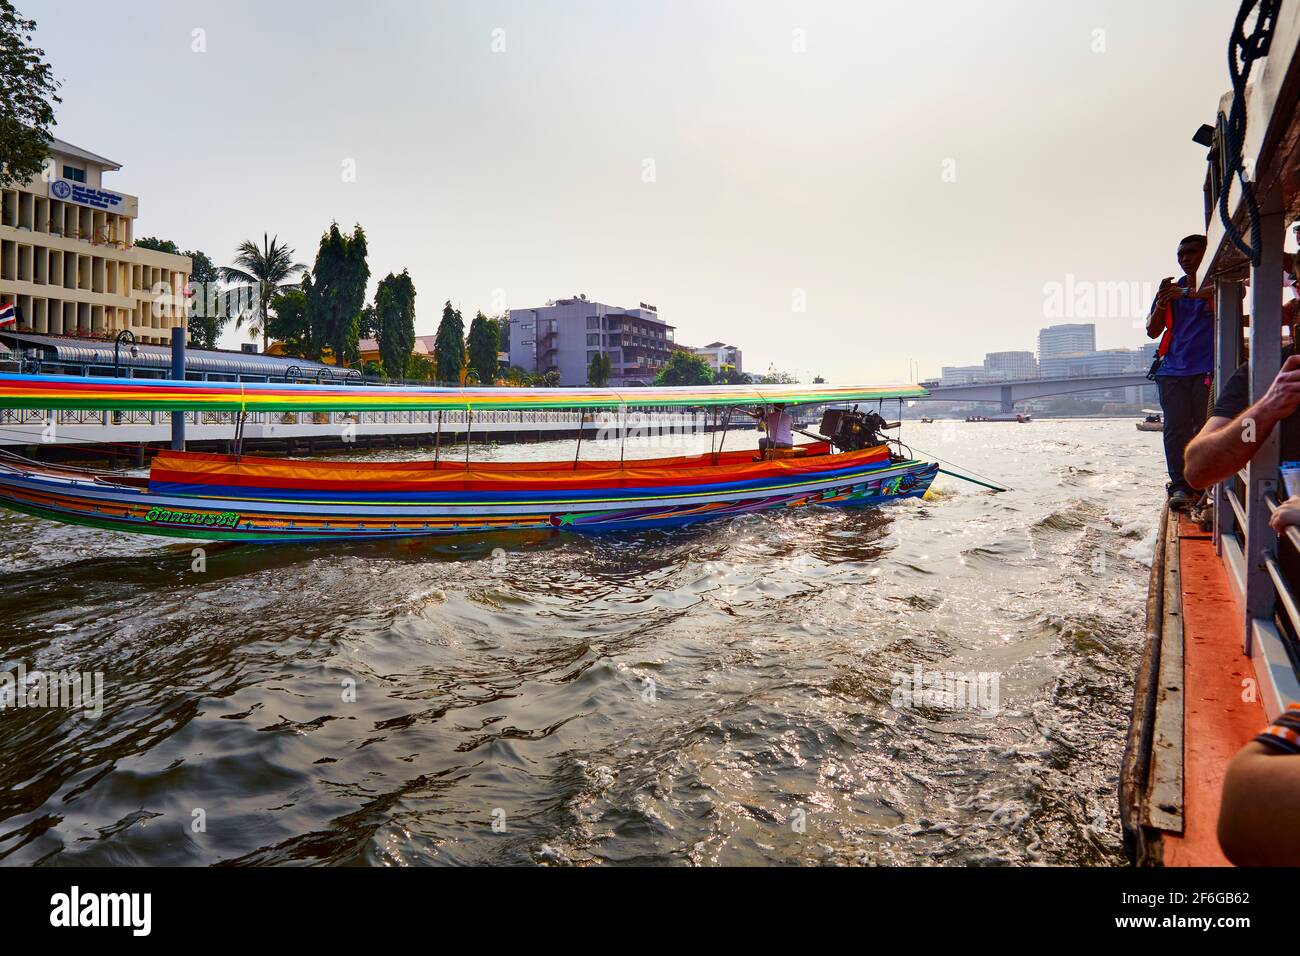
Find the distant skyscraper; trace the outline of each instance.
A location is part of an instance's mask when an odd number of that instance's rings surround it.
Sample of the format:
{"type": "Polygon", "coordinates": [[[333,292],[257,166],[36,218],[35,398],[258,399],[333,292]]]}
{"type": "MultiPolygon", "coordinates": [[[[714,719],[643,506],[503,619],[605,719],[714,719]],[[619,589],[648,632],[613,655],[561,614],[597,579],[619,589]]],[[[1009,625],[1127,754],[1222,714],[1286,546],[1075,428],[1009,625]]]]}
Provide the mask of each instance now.
{"type": "Polygon", "coordinates": [[[1038,336],[1038,360],[1041,366],[1045,359],[1072,353],[1090,353],[1096,351],[1096,342],[1095,325],[1091,323],[1074,323],[1056,325],[1041,329],[1038,336]]]}
{"type": "Polygon", "coordinates": [[[1037,377],[1038,372],[1038,364],[1033,351],[1004,351],[985,354],[984,368],[997,377],[1007,379],[1025,379],[1037,377]]]}

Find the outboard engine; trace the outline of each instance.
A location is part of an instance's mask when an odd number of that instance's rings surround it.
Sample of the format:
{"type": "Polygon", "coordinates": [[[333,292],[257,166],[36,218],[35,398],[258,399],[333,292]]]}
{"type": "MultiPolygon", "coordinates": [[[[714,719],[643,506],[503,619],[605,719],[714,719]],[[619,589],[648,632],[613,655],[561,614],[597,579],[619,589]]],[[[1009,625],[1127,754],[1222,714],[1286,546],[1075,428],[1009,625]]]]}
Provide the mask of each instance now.
{"type": "Polygon", "coordinates": [[[841,409],[828,409],[824,412],[819,430],[835,448],[841,451],[854,451],[880,444],[884,441],[879,434],[880,430],[896,428],[900,422],[887,422],[881,415],[874,411],[861,412],[856,405],[851,410],[841,409]]]}

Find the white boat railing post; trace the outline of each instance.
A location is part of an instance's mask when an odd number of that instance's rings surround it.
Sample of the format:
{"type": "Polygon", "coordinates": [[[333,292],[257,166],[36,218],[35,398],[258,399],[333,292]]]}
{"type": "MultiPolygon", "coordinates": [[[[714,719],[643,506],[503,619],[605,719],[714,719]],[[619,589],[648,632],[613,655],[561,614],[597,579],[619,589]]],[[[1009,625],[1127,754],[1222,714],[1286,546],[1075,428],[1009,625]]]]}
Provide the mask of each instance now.
{"type": "MultiPolygon", "coordinates": [[[[1246,616],[1243,649],[1251,657],[1253,624],[1257,618],[1272,622],[1276,604],[1276,593],[1265,562],[1266,555],[1276,552],[1276,536],[1269,526],[1270,510],[1264,498],[1276,493],[1279,470],[1279,428],[1275,428],[1261,442],[1253,432],[1253,424],[1245,421],[1242,439],[1259,441],[1259,447],[1247,465],[1246,533],[1245,548],[1246,561],[1245,592],[1246,616]]],[[[1270,211],[1259,216],[1260,261],[1251,270],[1250,347],[1249,369],[1251,403],[1266,392],[1279,371],[1281,355],[1281,319],[1283,271],[1284,215],[1279,211],[1270,211]]]]}
{"type": "MultiPolygon", "coordinates": [[[[1240,362],[1239,349],[1241,330],[1241,283],[1234,280],[1218,280],[1215,285],[1216,293],[1216,345],[1213,387],[1216,399],[1240,362]]],[[[1234,479],[1230,478],[1217,484],[1213,491],[1213,532],[1216,555],[1222,556],[1222,536],[1236,532],[1235,516],[1228,499],[1234,479]]]]}

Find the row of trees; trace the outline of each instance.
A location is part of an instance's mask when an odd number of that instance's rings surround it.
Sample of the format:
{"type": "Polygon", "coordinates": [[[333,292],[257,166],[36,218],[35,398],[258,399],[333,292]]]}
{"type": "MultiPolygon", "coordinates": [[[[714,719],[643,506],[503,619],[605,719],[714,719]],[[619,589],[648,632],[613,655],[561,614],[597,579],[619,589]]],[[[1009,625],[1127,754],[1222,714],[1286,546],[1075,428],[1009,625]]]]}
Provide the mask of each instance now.
{"type": "MultiPolygon", "coordinates": [[[[359,365],[358,340],[373,337],[379,345],[379,362],[365,365],[366,374],[449,383],[471,382],[553,387],[559,384],[558,372],[530,373],[516,367],[499,373],[498,353],[508,336],[508,318],[492,318],[479,311],[471,322],[467,337],[461,311],[446,301],[438,327],[433,357],[414,352],[416,290],[408,271],[386,275],[378,284],[372,305],[364,305],[369,274],[365,233],[359,225],[347,236],[334,223],[323,236],[312,270],[295,261],[295,251],[264,234],[261,246],[249,239],[238,245],[232,266],[217,268],[203,251],[181,251],[174,242],[149,238],[138,240],[139,246],[191,257],[194,264],[192,282],[204,289],[222,280],[228,284],[222,292],[225,301],[243,303],[235,311],[197,309],[190,318],[191,338],[199,346],[212,348],[232,314],[237,329],[245,326],[262,337],[264,350],[270,338],[280,341],[285,354],[319,360],[327,354],[342,357],[341,364],[359,365]]],[[[715,372],[702,357],[678,350],[657,374],[655,385],[793,384],[795,377],[772,369],[762,375],[749,375],[726,365],[715,372]]],[[[587,370],[590,386],[607,387],[613,371],[608,354],[595,353],[587,370]]]]}
{"type": "Polygon", "coordinates": [[[204,306],[190,310],[191,340],[200,347],[212,348],[232,318],[236,329],[247,328],[262,339],[264,352],[273,338],[281,344],[284,354],[316,360],[332,356],[341,365],[358,366],[361,359],[358,344],[363,337],[377,340],[380,362],[368,363],[367,372],[393,378],[405,377],[446,382],[478,381],[492,382],[497,379],[497,353],[502,337],[501,321],[478,313],[470,325],[467,349],[462,313],[447,302],[437,331],[434,359],[414,352],[416,289],[407,269],[380,279],[372,304],[365,305],[365,291],[370,276],[365,232],[359,225],[348,235],[334,222],[322,237],[312,268],[296,260],[295,250],[266,233],[260,244],[250,239],[240,243],[230,266],[216,267],[209,256],[199,250],[181,250],[174,241],[143,237],[137,246],[189,257],[193,260],[192,291],[204,306]]]}

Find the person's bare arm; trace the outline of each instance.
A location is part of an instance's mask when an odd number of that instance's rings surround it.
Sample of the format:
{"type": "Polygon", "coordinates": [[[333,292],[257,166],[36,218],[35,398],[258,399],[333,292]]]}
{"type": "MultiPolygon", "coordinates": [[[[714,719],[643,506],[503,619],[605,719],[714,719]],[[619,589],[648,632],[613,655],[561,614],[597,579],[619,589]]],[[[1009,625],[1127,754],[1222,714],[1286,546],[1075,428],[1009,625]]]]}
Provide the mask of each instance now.
{"type": "Polygon", "coordinates": [[[1236,418],[1212,417],[1186,447],[1184,472],[1186,480],[1193,488],[1202,489],[1224,480],[1243,468],[1277,423],[1290,416],[1300,405],[1300,356],[1290,356],[1265,394],[1236,418]]]}
{"type": "Polygon", "coordinates": [[[1185,452],[1184,475],[1187,482],[1195,489],[1204,489],[1228,478],[1245,466],[1253,455],[1260,441],[1267,436],[1267,431],[1260,435],[1257,423],[1253,443],[1246,440],[1246,420],[1250,413],[1249,409],[1235,419],[1223,417],[1211,417],[1187,446],[1185,452]]]}
{"type": "Polygon", "coordinates": [[[1224,780],[1218,827],[1218,840],[1226,856],[1237,866],[1300,865],[1300,755],[1287,754],[1260,742],[1251,741],[1229,763],[1224,780]]]}

